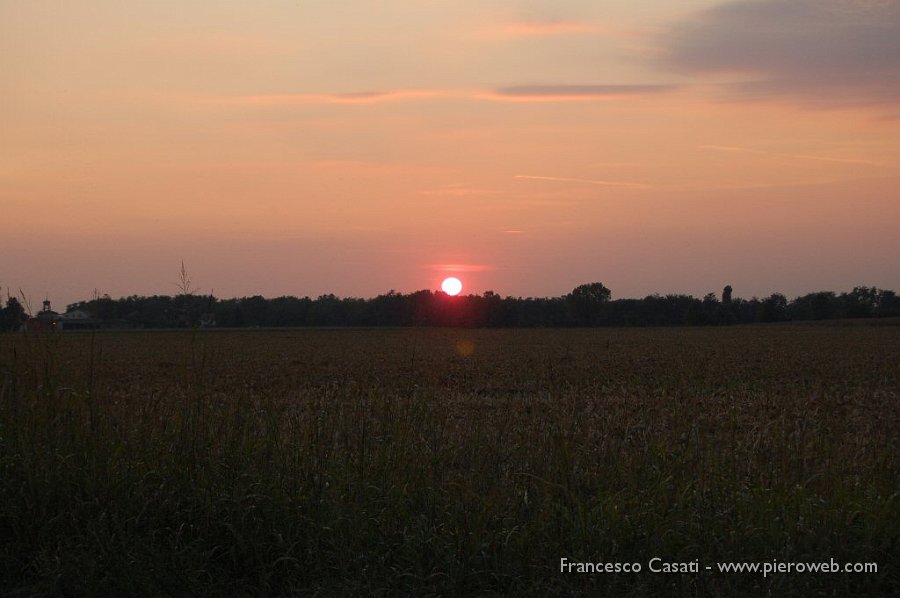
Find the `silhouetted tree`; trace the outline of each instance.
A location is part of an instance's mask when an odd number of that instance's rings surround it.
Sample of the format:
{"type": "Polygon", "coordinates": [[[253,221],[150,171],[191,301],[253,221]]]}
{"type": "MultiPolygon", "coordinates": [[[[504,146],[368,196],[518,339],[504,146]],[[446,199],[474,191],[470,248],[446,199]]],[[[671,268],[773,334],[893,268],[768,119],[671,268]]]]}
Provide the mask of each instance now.
{"type": "Polygon", "coordinates": [[[566,302],[572,314],[575,323],[581,325],[594,325],[600,323],[603,308],[610,299],[612,292],[599,281],[578,286],[566,296],[566,302]]]}
{"type": "Polygon", "coordinates": [[[239,303],[244,321],[250,326],[264,326],[268,325],[268,314],[269,302],[262,296],[257,295],[255,296],[242,298],[239,303]]]}
{"type": "Polygon", "coordinates": [[[733,290],[731,285],[726,285],[723,290],[722,295],[722,303],[725,305],[729,305],[732,301],[732,294],[733,290]]]}
{"type": "Polygon", "coordinates": [[[406,306],[406,296],[391,290],[386,294],[380,295],[369,301],[372,320],[379,325],[394,326],[401,326],[409,324],[408,310],[406,306]]]}
{"type": "Polygon", "coordinates": [[[835,292],[820,292],[814,294],[810,302],[812,319],[817,320],[822,320],[834,317],[835,307],[835,292]]]}
{"type": "Polygon", "coordinates": [[[780,322],[788,319],[788,302],[785,296],[778,293],[776,293],[758,303],[757,312],[757,320],[763,322],[780,322]]]}
{"type": "MultiPolygon", "coordinates": [[[[778,292],[765,299],[732,298],[728,304],[720,303],[712,292],[701,299],[686,295],[652,295],[639,299],[611,299],[609,290],[599,282],[579,286],[563,297],[502,297],[490,291],[481,296],[471,295],[450,297],[443,293],[424,290],[404,294],[393,291],[373,299],[343,298],[330,294],[313,299],[287,296],[270,299],[259,296],[221,300],[211,296],[189,295],[112,298],[95,294],[94,299],[69,304],[69,309],[82,309],[94,316],[141,328],[169,328],[194,324],[202,314],[212,314],[217,325],[223,327],[264,326],[453,326],[555,327],[579,325],[640,326],[713,325],[852,317],[900,317],[900,297],[893,291],[861,286],[848,293],[821,292],[808,294],[789,301],[778,292]]],[[[28,312],[17,299],[8,298],[6,307],[0,310],[0,330],[18,329],[28,312]]]]}
{"type": "Polygon", "coordinates": [[[486,291],[479,303],[479,324],[484,326],[493,327],[502,326],[504,318],[503,301],[499,295],[492,291],[486,291]]]}
{"type": "Polygon", "coordinates": [[[722,323],[724,319],[723,314],[723,306],[714,293],[709,293],[704,296],[702,303],[703,308],[704,324],[709,325],[718,325],[722,323]]]}
{"type": "Polygon", "coordinates": [[[8,296],[6,306],[0,310],[0,331],[18,330],[21,325],[26,321],[27,317],[25,309],[16,297],[8,296]]]}
{"type": "Polygon", "coordinates": [[[836,308],[837,299],[835,293],[822,291],[798,297],[791,302],[788,309],[791,319],[798,320],[821,320],[839,316],[839,314],[836,308]]]}
{"type": "Polygon", "coordinates": [[[900,297],[893,290],[879,290],[878,294],[877,311],[877,315],[880,317],[895,317],[900,316],[900,297]]]}
{"type": "Polygon", "coordinates": [[[840,302],[842,305],[843,316],[851,318],[864,317],[871,317],[875,314],[878,307],[879,294],[879,290],[874,287],[857,286],[849,293],[840,295],[840,302]]]}
{"type": "Polygon", "coordinates": [[[685,317],[685,323],[688,325],[694,326],[707,324],[708,322],[704,308],[704,302],[694,299],[689,303],[685,317]]]}

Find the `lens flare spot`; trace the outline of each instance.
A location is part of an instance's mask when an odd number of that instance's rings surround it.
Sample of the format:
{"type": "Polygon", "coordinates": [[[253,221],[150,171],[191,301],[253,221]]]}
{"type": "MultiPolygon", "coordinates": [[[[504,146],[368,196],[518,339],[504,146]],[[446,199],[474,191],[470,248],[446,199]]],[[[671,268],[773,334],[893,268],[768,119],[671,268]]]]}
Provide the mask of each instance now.
{"type": "Polygon", "coordinates": [[[457,341],[455,346],[457,354],[463,357],[469,357],[474,353],[475,349],[475,344],[473,341],[464,339],[457,341]]]}

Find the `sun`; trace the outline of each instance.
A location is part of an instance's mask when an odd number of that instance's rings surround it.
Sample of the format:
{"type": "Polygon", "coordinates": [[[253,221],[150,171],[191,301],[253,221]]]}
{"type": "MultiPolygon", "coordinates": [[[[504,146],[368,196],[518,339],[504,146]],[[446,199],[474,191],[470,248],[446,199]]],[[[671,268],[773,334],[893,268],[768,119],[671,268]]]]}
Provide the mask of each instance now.
{"type": "Polygon", "coordinates": [[[448,295],[453,296],[457,295],[461,292],[462,288],[462,283],[458,278],[454,277],[449,277],[444,279],[441,285],[441,289],[448,295]]]}

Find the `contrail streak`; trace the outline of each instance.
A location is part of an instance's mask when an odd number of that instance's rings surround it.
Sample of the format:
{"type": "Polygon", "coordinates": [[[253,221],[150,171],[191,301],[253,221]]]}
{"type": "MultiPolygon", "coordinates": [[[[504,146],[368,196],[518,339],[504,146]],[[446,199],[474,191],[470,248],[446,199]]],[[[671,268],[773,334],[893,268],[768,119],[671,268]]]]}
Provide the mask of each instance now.
{"type": "Polygon", "coordinates": [[[569,182],[601,186],[612,186],[636,188],[647,188],[651,186],[639,183],[621,181],[614,181],[586,179],[562,177],[527,175],[514,175],[516,179],[547,181],[556,182],[569,182]]]}

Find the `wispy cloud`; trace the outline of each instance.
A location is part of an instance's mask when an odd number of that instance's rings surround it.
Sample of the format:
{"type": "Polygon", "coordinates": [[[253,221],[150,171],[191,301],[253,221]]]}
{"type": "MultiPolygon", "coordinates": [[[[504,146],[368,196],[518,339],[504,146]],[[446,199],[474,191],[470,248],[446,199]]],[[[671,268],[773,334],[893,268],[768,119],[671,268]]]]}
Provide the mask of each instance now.
{"type": "Polygon", "coordinates": [[[427,269],[442,272],[455,272],[459,273],[468,272],[483,272],[493,270],[493,266],[485,264],[447,263],[449,264],[429,264],[424,267],[427,269]]]}
{"type": "Polygon", "coordinates": [[[463,89],[405,89],[378,91],[366,91],[346,93],[293,93],[248,95],[224,98],[225,102],[250,107],[286,107],[309,104],[362,105],[383,103],[449,99],[459,100],[503,102],[556,102],[608,100],[638,96],[663,94],[678,88],[671,85],[644,85],[601,84],[597,85],[528,85],[504,87],[491,90],[463,89]]]}
{"type": "Polygon", "coordinates": [[[664,66],[692,74],[722,77],[730,94],[740,99],[770,99],[788,97],[816,106],[900,103],[900,3],[895,0],[735,0],[698,13],[671,28],[662,38],[662,62],[664,66]]]}
{"type": "Polygon", "coordinates": [[[438,90],[390,90],[388,91],[368,91],[345,93],[303,93],[269,94],[241,96],[234,98],[235,103],[251,106],[287,106],[305,104],[369,104],[385,102],[408,101],[438,97],[445,93],[438,90]]]}
{"type": "Polygon", "coordinates": [[[461,197],[495,195],[500,193],[499,191],[470,186],[462,184],[452,184],[436,189],[421,190],[420,194],[427,196],[450,197],[461,197]]]}
{"type": "Polygon", "coordinates": [[[600,186],[629,187],[627,188],[650,188],[651,186],[646,184],[626,181],[619,181],[588,179],[549,176],[527,175],[515,175],[515,179],[552,182],[575,183],[580,184],[600,186]]]}
{"type": "Polygon", "coordinates": [[[602,100],[636,96],[661,94],[675,90],[676,86],[668,85],[614,85],[531,85],[515,86],[500,88],[486,94],[485,98],[500,101],[529,101],[536,102],[581,101],[602,100]]]}
{"type": "Polygon", "coordinates": [[[600,32],[603,30],[595,25],[587,23],[571,21],[548,21],[532,20],[530,21],[519,21],[499,24],[481,29],[481,34],[490,37],[508,38],[525,37],[540,37],[566,35],[591,34],[600,32]]]}
{"type": "Polygon", "coordinates": [[[698,149],[734,153],[744,153],[799,160],[805,160],[875,166],[883,166],[885,163],[864,159],[835,157],[805,154],[797,154],[777,152],[737,146],[707,145],[700,145],[698,149]]]}

